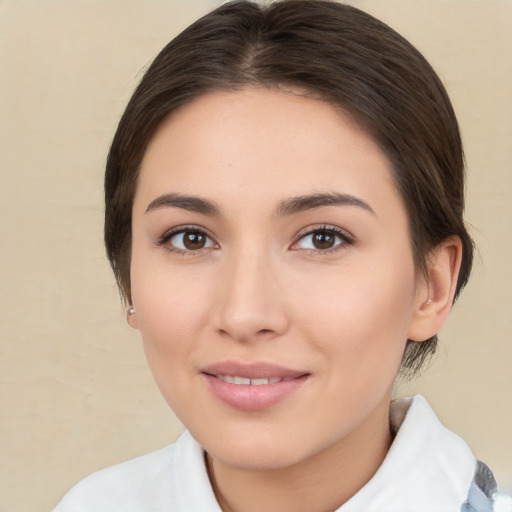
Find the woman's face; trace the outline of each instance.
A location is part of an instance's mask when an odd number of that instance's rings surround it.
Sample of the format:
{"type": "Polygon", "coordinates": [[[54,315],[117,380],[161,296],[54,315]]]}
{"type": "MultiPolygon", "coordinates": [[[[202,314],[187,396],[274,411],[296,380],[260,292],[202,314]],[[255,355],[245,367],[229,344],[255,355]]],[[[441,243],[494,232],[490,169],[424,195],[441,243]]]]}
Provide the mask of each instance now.
{"type": "Polygon", "coordinates": [[[364,446],[375,430],[386,424],[391,391],[418,305],[427,299],[426,287],[415,271],[404,205],[394,185],[388,160],[375,143],[343,114],[326,103],[283,92],[251,88],[236,92],[216,92],[201,97],[178,111],[159,128],[144,156],[133,210],[132,295],[136,313],[131,321],[141,332],[149,364],[162,393],[179,418],[214,459],[233,467],[260,469],[285,467],[352,442],[364,446]]]}

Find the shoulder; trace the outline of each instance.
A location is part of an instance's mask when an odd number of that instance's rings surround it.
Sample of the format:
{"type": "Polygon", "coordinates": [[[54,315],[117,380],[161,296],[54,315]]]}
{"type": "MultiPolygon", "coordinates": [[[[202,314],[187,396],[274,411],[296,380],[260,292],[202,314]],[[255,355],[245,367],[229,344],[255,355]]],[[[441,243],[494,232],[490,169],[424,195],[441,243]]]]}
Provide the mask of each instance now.
{"type": "Polygon", "coordinates": [[[462,505],[461,512],[512,512],[512,497],[498,493],[497,484],[495,479],[490,469],[482,462],[478,460],[474,477],[469,490],[467,501],[462,505]]]}
{"type": "Polygon", "coordinates": [[[155,501],[155,491],[161,487],[161,483],[169,479],[174,446],[171,445],[152,453],[122,463],[96,472],[86,477],[75,485],[64,497],[53,512],[73,512],[99,510],[116,510],[122,502],[126,511],[139,510],[136,504],[145,503],[149,500],[155,501]],[[151,486],[151,493],[148,491],[151,486]]]}
{"type": "Polygon", "coordinates": [[[187,503],[205,497],[202,501],[207,502],[212,499],[213,493],[209,484],[203,460],[202,450],[189,433],[185,432],[176,443],[151,453],[99,471],[88,476],[76,484],[62,499],[53,512],[114,512],[118,510],[125,512],[141,512],[150,510],[153,512],[186,510],[187,503]]]}
{"type": "Polygon", "coordinates": [[[392,404],[390,416],[392,428],[396,433],[395,441],[385,462],[393,462],[395,477],[399,466],[405,471],[397,480],[406,483],[407,490],[401,489],[401,499],[411,491],[416,500],[420,496],[421,504],[408,503],[404,510],[423,510],[427,511],[456,510],[463,512],[512,512],[512,498],[498,493],[496,481],[491,470],[482,462],[477,460],[466,443],[458,436],[443,426],[425,399],[418,394],[414,399],[399,399],[392,404]]]}

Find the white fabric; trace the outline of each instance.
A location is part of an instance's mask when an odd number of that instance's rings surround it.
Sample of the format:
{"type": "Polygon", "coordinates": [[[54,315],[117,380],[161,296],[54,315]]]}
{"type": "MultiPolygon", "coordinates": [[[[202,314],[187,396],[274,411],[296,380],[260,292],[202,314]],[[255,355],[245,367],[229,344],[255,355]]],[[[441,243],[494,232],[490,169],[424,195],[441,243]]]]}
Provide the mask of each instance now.
{"type": "Polygon", "coordinates": [[[393,443],[383,463],[375,475],[362,489],[340,508],[340,512],[458,512],[466,499],[476,468],[476,460],[469,448],[460,437],[443,427],[426,401],[422,396],[418,395],[413,400],[405,399],[395,401],[392,405],[391,420],[403,410],[406,414],[393,443]]]}
{"type": "MultiPolygon", "coordinates": [[[[402,399],[393,402],[391,412],[392,427],[398,431],[394,441],[382,465],[372,479],[336,512],[458,512],[466,498],[475,471],[476,461],[467,445],[457,436],[442,426],[424,398],[419,395],[412,399],[402,399]]],[[[175,444],[149,454],[95,473],[84,479],[69,491],[57,506],[55,512],[221,512],[208,479],[202,448],[186,431],[175,444]]]]}

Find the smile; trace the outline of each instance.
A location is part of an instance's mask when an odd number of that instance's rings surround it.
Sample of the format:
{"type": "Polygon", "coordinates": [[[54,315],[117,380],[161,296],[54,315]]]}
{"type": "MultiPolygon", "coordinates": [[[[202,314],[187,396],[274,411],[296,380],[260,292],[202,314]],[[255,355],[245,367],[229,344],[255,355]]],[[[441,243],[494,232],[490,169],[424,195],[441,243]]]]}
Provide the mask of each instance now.
{"type": "Polygon", "coordinates": [[[257,386],[262,385],[275,384],[287,380],[291,380],[291,378],[282,378],[278,377],[264,378],[250,378],[238,376],[222,375],[215,375],[216,378],[228,383],[232,384],[241,385],[253,385],[257,386]]]}
{"type": "Polygon", "coordinates": [[[246,364],[233,361],[226,361],[211,365],[200,370],[207,384],[207,388],[215,399],[232,408],[242,411],[263,411],[283,401],[300,390],[305,382],[311,377],[310,373],[269,363],[258,363],[246,364]]]}

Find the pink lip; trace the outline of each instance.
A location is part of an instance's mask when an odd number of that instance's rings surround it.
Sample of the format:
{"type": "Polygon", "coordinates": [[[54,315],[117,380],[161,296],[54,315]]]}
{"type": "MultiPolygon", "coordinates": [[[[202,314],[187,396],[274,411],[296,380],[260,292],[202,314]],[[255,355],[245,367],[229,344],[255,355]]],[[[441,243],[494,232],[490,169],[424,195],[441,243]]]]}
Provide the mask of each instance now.
{"type": "Polygon", "coordinates": [[[233,361],[225,361],[205,367],[201,371],[204,373],[214,375],[228,375],[237,376],[254,379],[259,378],[297,378],[308,373],[306,372],[292,369],[271,363],[260,362],[256,363],[240,363],[233,361]]]}
{"type": "Polygon", "coordinates": [[[256,411],[265,409],[279,402],[301,387],[310,375],[306,372],[296,370],[269,363],[262,363],[244,364],[231,361],[226,361],[205,367],[201,371],[214,395],[226,404],[234,408],[246,411],[256,411]],[[257,385],[232,384],[218,378],[218,376],[234,376],[252,379],[266,379],[277,378],[286,379],[276,383],[257,385]]]}

